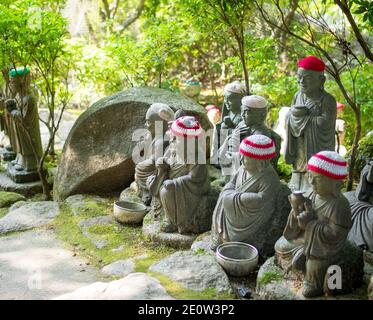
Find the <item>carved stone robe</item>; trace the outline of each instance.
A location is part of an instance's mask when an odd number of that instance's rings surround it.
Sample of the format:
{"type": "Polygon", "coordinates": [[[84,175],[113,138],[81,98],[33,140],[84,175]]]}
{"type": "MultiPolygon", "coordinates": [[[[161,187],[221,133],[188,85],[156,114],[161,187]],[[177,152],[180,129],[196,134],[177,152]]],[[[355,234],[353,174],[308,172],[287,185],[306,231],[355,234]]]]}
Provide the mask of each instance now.
{"type": "Polygon", "coordinates": [[[272,166],[270,165],[262,171],[251,176],[242,165],[230,182],[226,185],[220,195],[213,214],[212,234],[214,238],[220,242],[233,241],[240,241],[249,243],[259,248],[262,244],[257,243],[257,236],[273,217],[276,213],[276,201],[280,186],[280,182],[278,176],[272,166]]]}
{"type": "Polygon", "coordinates": [[[353,224],[348,239],[359,246],[367,246],[369,250],[373,250],[373,183],[368,182],[367,178],[369,171],[369,167],[365,166],[361,173],[360,182],[355,192],[349,193],[348,198],[350,203],[352,214],[352,220],[353,224]]]}
{"type": "Polygon", "coordinates": [[[292,109],[296,106],[304,106],[309,110],[309,114],[303,117],[295,117],[290,111],[287,116],[286,124],[287,139],[284,158],[287,164],[292,164],[295,171],[302,172],[306,172],[307,168],[307,162],[312,156],[320,151],[330,150],[335,151],[335,134],[336,112],[336,102],[333,96],[325,91],[318,101],[311,101],[306,95],[301,92],[297,92],[294,97],[292,103],[292,109]]]}

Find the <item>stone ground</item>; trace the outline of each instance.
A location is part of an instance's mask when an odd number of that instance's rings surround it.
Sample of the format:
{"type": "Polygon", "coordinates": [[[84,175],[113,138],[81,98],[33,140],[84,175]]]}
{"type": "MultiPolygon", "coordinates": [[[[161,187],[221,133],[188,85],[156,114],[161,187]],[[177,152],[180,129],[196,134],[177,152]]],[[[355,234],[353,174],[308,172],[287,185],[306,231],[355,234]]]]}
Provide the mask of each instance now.
{"type": "Polygon", "coordinates": [[[21,233],[0,237],[0,299],[12,300],[29,299],[51,299],[70,292],[87,285],[91,284],[99,279],[97,270],[89,265],[87,260],[74,256],[74,253],[65,249],[64,245],[51,230],[34,230],[21,233]]]}

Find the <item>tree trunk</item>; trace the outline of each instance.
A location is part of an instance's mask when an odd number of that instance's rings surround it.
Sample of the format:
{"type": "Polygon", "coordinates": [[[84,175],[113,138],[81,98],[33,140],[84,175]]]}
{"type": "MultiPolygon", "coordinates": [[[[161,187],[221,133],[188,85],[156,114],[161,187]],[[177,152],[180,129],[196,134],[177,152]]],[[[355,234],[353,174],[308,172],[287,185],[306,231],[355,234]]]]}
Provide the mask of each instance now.
{"type": "Polygon", "coordinates": [[[349,172],[347,183],[347,191],[351,191],[353,187],[354,177],[355,168],[357,156],[358,156],[358,149],[361,133],[362,128],[361,125],[361,115],[360,108],[358,107],[354,110],[356,122],[356,126],[353,144],[351,150],[351,154],[349,172]]]}

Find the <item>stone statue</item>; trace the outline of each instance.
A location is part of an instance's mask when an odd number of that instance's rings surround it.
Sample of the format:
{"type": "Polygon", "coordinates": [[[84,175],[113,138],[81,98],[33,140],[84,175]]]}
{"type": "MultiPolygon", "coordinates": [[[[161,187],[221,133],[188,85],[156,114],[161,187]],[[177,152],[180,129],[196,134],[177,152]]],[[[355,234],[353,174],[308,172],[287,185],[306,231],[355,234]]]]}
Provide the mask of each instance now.
{"type": "Polygon", "coordinates": [[[298,66],[298,82],[300,89],[294,96],[291,107],[286,120],[286,127],[287,135],[284,158],[286,163],[291,164],[293,168],[292,178],[289,184],[290,189],[295,190],[307,190],[311,188],[305,175],[307,170],[307,163],[311,156],[320,151],[335,150],[336,101],[333,96],[328,93],[324,90],[324,83],[326,79],[324,75],[325,66],[324,62],[315,57],[311,56],[299,61],[298,66]]]}
{"type": "Polygon", "coordinates": [[[182,116],[174,121],[171,127],[170,132],[171,138],[170,147],[165,157],[159,158],[156,162],[156,166],[157,172],[148,179],[148,186],[151,193],[159,203],[161,208],[160,218],[163,220],[161,226],[161,231],[169,233],[176,232],[183,234],[198,234],[206,231],[210,228],[211,222],[211,214],[206,211],[207,201],[207,195],[210,189],[210,183],[206,164],[198,164],[198,153],[202,152],[199,148],[198,137],[202,134],[202,129],[198,121],[193,116],[182,116]]]}
{"type": "MultiPolygon", "coordinates": [[[[267,255],[263,250],[267,242],[270,242],[271,251],[275,242],[281,234],[277,234],[276,238],[272,239],[268,232],[271,224],[281,213],[279,209],[277,200],[281,189],[281,184],[278,175],[271,165],[270,161],[276,154],[274,141],[263,135],[255,134],[244,138],[240,145],[240,153],[243,157],[243,164],[224,188],[220,195],[214,211],[212,228],[213,250],[218,244],[229,241],[236,241],[245,242],[253,245],[258,249],[260,254],[267,255]]],[[[287,213],[285,211],[284,221],[281,228],[283,228],[286,222],[287,213]]],[[[283,198],[287,198],[287,193],[283,198]]]]}
{"type": "Polygon", "coordinates": [[[11,161],[16,158],[16,154],[13,149],[12,145],[14,145],[15,134],[14,125],[10,114],[5,107],[5,103],[9,94],[9,72],[7,69],[2,71],[5,82],[5,88],[3,94],[0,98],[1,125],[1,129],[8,138],[9,140],[9,144],[5,146],[2,156],[4,161],[11,161]]]}
{"type": "Polygon", "coordinates": [[[218,154],[218,150],[225,139],[227,135],[231,134],[233,129],[242,121],[241,112],[240,108],[242,99],[245,95],[246,90],[244,85],[238,81],[233,82],[228,84],[224,87],[224,100],[221,112],[221,117],[220,121],[216,125],[214,130],[212,154],[216,158],[218,154]],[[225,130],[224,133],[220,130],[222,129],[225,130]]]}
{"type": "MultiPolygon", "coordinates": [[[[275,147],[275,154],[271,161],[272,164],[275,169],[277,168],[277,162],[280,155],[281,141],[281,137],[271,129],[266,126],[265,121],[267,114],[267,102],[263,97],[255,95],[245,96],[241,102],[241,115],[243,119],[233,131],[225,140],[219,150],[219,158],[222,168],[232,166],[231,172],[235,173],[238,169],[240,165],[238,152],[241,141],[246,137],[256,134],[265,135],[274,141],[275,147]]],[[[229,175],[228,168],[226,172],[222,172],[229,175]]]]}
{"type": "Polygon", "coordinates": [[[336,151],[322,151],[312,156],[308,163],[309,177],[312,189],[306,192],[302,202],[298,197],[291,196],[289,199],[293,208],[289,214],[288,221],[281,238],[276,242],[275,247],[277,262],[284,270],[296,270],[305,273],[302,292],[305,297],[313,297],[321,295],[328,289],[324,286],[328,267],[335,264],[341,265],[342,250],[348,245],[347,236],[351,226],[351,211],[347,200],[341,192],[343,180],[348,174],[347,163],[336,151]]]}
{"type": "Polygon", "coordinates": [[[36,97],[32,92],[31,87],[30,70],[27,68],[18,68],[10,70],[10,89],[13,99],[8,99],[5,104],[10,117],[8,130],[11,137],[11,143],[13,148],[17,155],[15,160],[8,164],[8,174],[14,181],[18,183],[35,181],[39,179],[37,169],[39,161],[42,155],[42,147],[40,134],[39,119],[36,97]]]}
{"type": "Polygon", "coordinates": [[[161,103],[154,103],[148,108],[145,119],[146,121],[145,125],[149,133],[149,139],[144,140],[148,142],[151,141],[148,148],[144,145],[144,156],[145,160],[137,164],[135,168],[135,179],[140,197],[145,204],[149,205],[151,201],[151,196],[147,187],[147,179],[156,172],[155,164],[157,159],[164,156],[169,144],[169,139],[166,139],[166,132],[168,129],[168,123],[174,119],[174,112],[168,105],[161,103]]]}
{"type": "Polygon", "coordinates": [[[352,213],[352,227],[348,237],[348,239],[360,247],[368,250],[373,251],[373,160],[370,160],[361,172],[360,181],[356,191],[348,192],[345,195],[349,201],[352,213]]]}

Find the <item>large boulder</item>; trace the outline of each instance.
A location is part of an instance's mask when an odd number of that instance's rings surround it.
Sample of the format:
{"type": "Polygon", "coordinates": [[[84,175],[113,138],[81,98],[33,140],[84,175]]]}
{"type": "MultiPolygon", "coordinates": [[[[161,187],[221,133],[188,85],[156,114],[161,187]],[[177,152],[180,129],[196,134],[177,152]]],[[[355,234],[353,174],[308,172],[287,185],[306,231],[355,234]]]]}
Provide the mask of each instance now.
{"type": "Polygon", "coordinates": [[[78,118],[70,132],[64,146],[60,163],[54,185],[54,198],[60,201],[71,195],[82,193],[104,194],[109,192],[123,190],[133,181],[135,164],[132,160],[132,152],[136,144],[132,139],[133,132],[137,129],[144,128],[145,116],[147,110],[151,104],[156,102],[168,104],[173,110],[184,109],[187,114],[197,116],[206,130],[210,127],[204,108],[188,98],[181,95],[157,88],[132,88],[103,99],[95,103],[78,118]]]}

